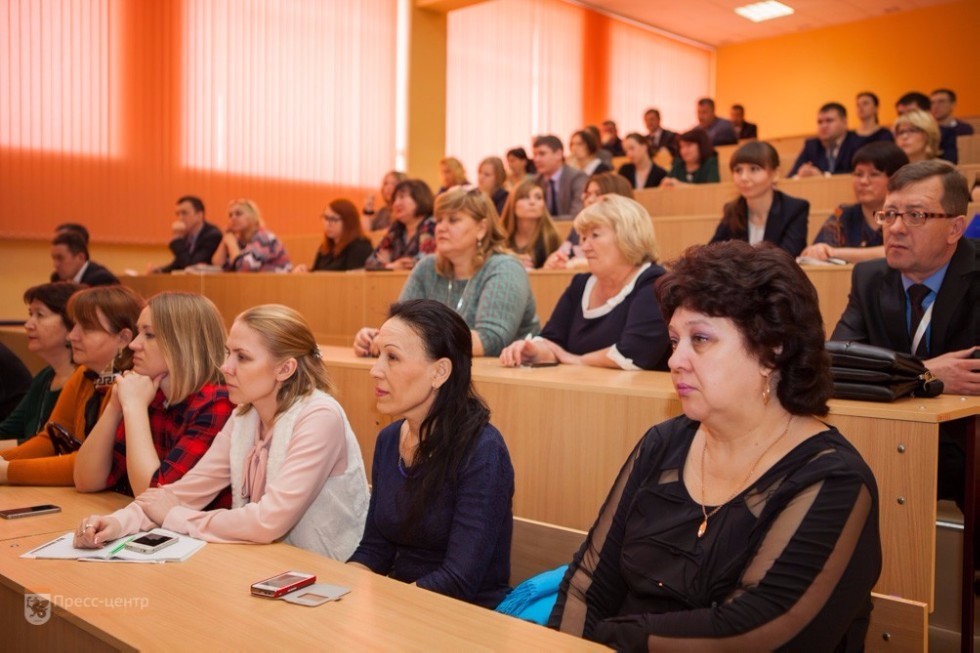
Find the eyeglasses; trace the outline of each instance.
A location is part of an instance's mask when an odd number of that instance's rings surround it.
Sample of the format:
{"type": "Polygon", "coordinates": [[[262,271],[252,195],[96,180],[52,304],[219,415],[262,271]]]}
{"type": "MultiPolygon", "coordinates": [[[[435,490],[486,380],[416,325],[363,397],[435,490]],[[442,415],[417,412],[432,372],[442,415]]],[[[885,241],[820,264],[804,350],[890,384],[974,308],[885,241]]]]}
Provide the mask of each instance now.
{"type": "Polygon", "coordinates": [[[912,127],[908,128],[896,130],[895,134],[896,138],[903,136],[909,136],[916,133],[924,133],[924,131],[918,128],[912,127]]]}
{"type": "Polygon", "coordinates": [[[954,218],[959,216],[942,213],[917,211],[909,211],[901,212],[891,210],[887,211],[875,211],[874,216],[875,220],[878,225],[893,225],[897,218],[901,217],[905,226],[914,227],[923,225],[927,219],[944,218],[954,218]]]}
{"type": "Polygon", "coordinates": [[[332,224],[336,224],[342,222],[342,218],[338,216],[334,216],[326,214],[321,216],[323,220],[327,222],[332,224]]]}

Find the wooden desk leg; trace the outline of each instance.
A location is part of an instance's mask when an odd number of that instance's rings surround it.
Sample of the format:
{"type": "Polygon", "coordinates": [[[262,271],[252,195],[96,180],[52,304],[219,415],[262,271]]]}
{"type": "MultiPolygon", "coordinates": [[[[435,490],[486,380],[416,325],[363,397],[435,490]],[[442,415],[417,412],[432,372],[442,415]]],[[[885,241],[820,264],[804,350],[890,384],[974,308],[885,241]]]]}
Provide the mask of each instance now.
{"type": "Polygon", "coordinates": [[[964,515],[961,606],[961,652],[970,653],[974,650],[975,577],[975,562],[974,558],[978,507],[978,496],[980,496],[980,449],[977,445],[979,415],[968,420],[965,445],[966,449],[964,515]]]}

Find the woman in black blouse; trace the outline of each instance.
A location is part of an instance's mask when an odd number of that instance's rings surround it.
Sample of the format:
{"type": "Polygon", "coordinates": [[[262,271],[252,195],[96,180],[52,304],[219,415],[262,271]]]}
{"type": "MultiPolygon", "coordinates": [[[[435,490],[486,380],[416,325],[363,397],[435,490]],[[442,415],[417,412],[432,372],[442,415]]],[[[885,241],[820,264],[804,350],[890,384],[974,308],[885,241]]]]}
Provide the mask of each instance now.
{"type": "MultiPolygon", "coordinates": [[[[336,199],[329,204],[322,215],[324,227],[324,239],[318,250],[311,271],[342,271],[364,268],[366,260],[373,250],[371,242],[364,235],[356,207],[348,199],[336,199]]],[[[300,272],[307,271],[306,265],[300,265],[293,271],[300,272]]]]}
{"type": "Polygon", "coordinates": [[[566,572],[549,626],[624,650],[782,650],[847,651],[862,650],[871,608],[871,590],[881,571],[877,489],[871,472],[858,453],[837,430],[815,417],[826,413],[832,384],[815,288],[787,254],[768,245],[758,249],[738,241],[691,248],[656,285],[661,304],[669,320],[671,376],[684,414],[649,429],[625,463],[587,539],[566,572]]]}
{"type": "Polygon", "coordinates": [[[659,186],[668,172],[652,161],[647,138],[638,133],[630,133],[623,140],[623,147],[630,162],[621,166],[618,173],[626,178],[634,189],[652,188],[659,186]]]}

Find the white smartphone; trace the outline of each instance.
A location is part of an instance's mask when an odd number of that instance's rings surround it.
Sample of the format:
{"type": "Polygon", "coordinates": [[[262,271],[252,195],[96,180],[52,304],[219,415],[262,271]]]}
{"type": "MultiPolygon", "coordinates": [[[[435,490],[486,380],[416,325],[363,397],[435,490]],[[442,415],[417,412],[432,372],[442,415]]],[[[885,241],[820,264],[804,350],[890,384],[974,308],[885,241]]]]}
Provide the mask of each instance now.
{"type": "Polygon", "coordinates": [[[270,598],[276,598],[315,583],[316,579],[315,575],[302,572],[292,571],[288,571],[251,585],[251,592],[253,595],[270,598]]]}
{"type": "Polygon", "coordinates": [[[47,514],[60,512],[60,507],[52,504],[46,504],[20,508],[0,510],[0,517],[7,519],[14,519],[37,515],[47,514]]]}
{"type": "Polygon", "coordinates": [[[124,548],[127,550],[147,554],[154,553],[177,542],[179,538],[156,533],[149,533],[127,543],[124,548]]]}

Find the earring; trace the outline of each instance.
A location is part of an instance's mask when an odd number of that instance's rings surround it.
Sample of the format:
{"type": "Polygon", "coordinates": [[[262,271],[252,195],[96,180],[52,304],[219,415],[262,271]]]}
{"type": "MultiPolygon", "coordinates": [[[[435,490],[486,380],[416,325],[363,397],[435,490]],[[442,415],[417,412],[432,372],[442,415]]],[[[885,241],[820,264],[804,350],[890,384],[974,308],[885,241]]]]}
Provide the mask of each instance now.
{"type": "Polygon", "coordinates": [[[768,374],[763,376],[766,381],[764,389],[762,393],[762,398],[764,405],[768,405],[770,400],[771,392],[770,378],[768,374]]]}

